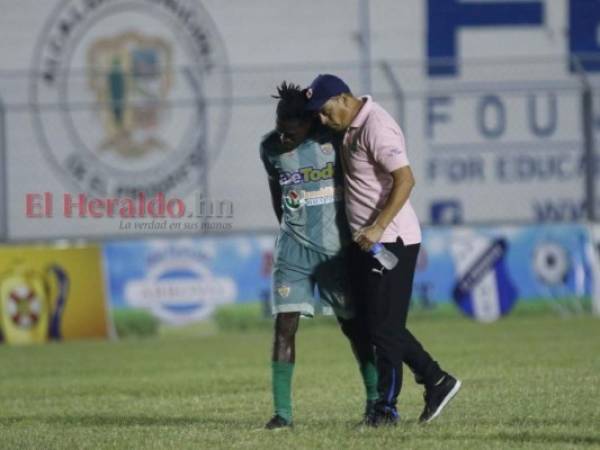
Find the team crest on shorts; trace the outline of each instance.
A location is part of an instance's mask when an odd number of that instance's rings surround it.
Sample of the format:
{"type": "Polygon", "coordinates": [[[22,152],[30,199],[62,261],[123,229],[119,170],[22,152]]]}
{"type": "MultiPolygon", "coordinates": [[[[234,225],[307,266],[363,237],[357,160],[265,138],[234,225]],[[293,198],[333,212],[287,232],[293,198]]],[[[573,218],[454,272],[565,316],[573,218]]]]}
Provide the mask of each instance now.
{"type": "Polygon", "coordinates": [[[30,100],[34,129],[44,154],[51,166],[71,189],[101,196],[132,197],[138,193],[184,195],[194,189],[201,189],[210,163],[219,151],[229,124],[231,112],[231,80],[225,47],[217,28],[198,0],[129,0],[125,1],[61,0],[49,16],[35,47],[30,84],[30,100]],[[222,107],[209,109],[206,93],[225,100],[222,107]]]}
{"type": "Polygon", "coordinates": [[[277,288],[277,291],[280,296],[284,298],[288,297],[290,293],[291,289],[289,286],[286,286],[282,285],[277,288]]]}

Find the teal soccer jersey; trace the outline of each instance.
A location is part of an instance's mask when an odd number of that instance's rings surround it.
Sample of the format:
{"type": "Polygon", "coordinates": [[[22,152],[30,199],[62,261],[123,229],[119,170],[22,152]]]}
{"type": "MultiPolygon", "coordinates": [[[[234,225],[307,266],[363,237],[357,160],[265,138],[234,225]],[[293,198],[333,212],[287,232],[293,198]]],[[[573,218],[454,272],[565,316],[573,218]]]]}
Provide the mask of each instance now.
{"type": "Polygon", "coordinates": [[[343,175],[334,137],[331,133],[325,132],[316,137],[307,139],[295,149],[289,152],[282,153],[280,149],[279,138],[276,132],[270,132],[261,142],[261,158],[270,177],[277,179],[282,191],[282,208],[283,212],[281,228],[303,246],[330,255],[336,254],[351,238],[345,215],[343,201],[343,175]]]}
{"type": "MultiPolygon", "coordinates": [[[[327,132],[306,140],[292,151],[282,153],[277,133],[272,132],[263,139],[261,146],[261,158],[271,179],[277,180],[281,190],[282,219],[274,255],[272,298],[272,313],[298,312],[309,317],[325,305],[333,309],[336,315],[346,319],[352,317],[354,313],[346,291],[347,285],[346,248],[350,240],[350,232],[346,220],[343,201],[343,178],[336,141],[331,133],[327,132]],[[320,304],[314,297],[315,285],[319,294],[320,304]]],[[[323,312],[329,311],[323,307],[323,312]]]]}

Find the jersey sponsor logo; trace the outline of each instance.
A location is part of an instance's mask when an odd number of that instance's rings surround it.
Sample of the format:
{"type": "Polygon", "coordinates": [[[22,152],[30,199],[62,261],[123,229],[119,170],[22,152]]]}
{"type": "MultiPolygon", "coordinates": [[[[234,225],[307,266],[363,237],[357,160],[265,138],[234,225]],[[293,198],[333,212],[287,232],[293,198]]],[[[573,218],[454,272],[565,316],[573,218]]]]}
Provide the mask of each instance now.
{"type": "Polygon", "coordinates": [[[299,208],[304,205],[305,201],[304,196],[304,191],[300,191],[290,190],[284,197],[284,202],[286,206],[290,209],[294,210],[299,208]]]}
{"type": "Polygon", "coordinates": [[[52,13],[38,39],[33,61],[33,73],[40,75],[31,77],[30,94],[35,131],[50,165],[72,189],[101,196],[133,196],[140,191],[153,196],[156,192],[184,194],[198,188],[198,180],[205,179],[209,163],[219,150],[230,119],[231,77],[226,69],[228,65],[224,44],[213,22],[198,0],[172,0],[168,1],[142,0],[119,2],[112,1],[62,0],[52,13]],[[224,97],[226,105],[214,120],[207,120],[205,92],[224,97]],[[193,106],[174,110],[168,105],[178,98],[194,98],[193,106]]]}
{"type": "Polygon", "coordinates": [[[334,166],[333,162],[329,162],[322,168],[315,168],[311,166],[304,167],[296,171],[286,172],[282,172],[280,175],[279,182],[281,186],[298,184],[312,182],[317,182],[332,179],[334,175],[334,166]]]}
{"type": "Polygon", "coordinates": [[[341,187],[327,186],[315,191],[306,191],[304,195],[305,202],[306,206],[315,206],[332,203],[341,200],[343,196],[343,190],[341,187]]]}
{"type": "Polygon", "coordinates": [[[300,190],[302,191],[290,190],[284,197],[284,204],[290,209],[295,210],[304,206],[316,206],[333,203],[342,200],[343,196],[343,188],[331,186],[327,186],[314,191],[308,191],[300,190]]]}

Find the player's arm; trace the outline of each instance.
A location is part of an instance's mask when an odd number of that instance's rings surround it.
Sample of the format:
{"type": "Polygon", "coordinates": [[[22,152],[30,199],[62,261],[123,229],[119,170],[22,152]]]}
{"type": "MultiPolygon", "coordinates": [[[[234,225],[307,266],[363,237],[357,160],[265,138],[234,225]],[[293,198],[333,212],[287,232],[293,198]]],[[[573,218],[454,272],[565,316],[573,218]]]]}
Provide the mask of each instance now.
{"type": "Polygon", "coordinates": [[[283,213],[281,204],[281,200],[282,192],[278,180],[271,177],[270,176],[268,180],[271,197],[272,206],[276,216],[279,223],[281,223],[282,215],[283,213]]]}
{"type": "Polygon", "coordinates": [[[281,200],[282,192],[279,183],[277,169],[273,165],[267,156],[267,153],[263,142],[260,147],[260,157],[268,176],[268,181],[271,198],[272,206],[279,223],[281,222],[283,211],[282,212],[281,200]]]}

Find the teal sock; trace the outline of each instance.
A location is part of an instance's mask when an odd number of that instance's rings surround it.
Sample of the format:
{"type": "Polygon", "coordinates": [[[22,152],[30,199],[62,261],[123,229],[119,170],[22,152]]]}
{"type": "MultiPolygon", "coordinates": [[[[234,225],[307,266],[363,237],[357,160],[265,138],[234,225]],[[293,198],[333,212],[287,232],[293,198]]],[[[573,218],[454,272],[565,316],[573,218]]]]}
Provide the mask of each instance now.
{"type": "Polygon", "coordinates": [[[367,401],[376,401],[378,398],[378,394],[377,387],[378,381],[377,370],[375,365],[373,361],[368,361],[361,364],[360,369],[366,393],[367,401]]]}
{"type": "Polygon", "coordinates": [[[292,378],[294,367],[294,363],[280,362],[272,361],[272,386],[275,414],[279,415],[289,422],[292,422],[292,405],[291,392],[292,378]]]}

